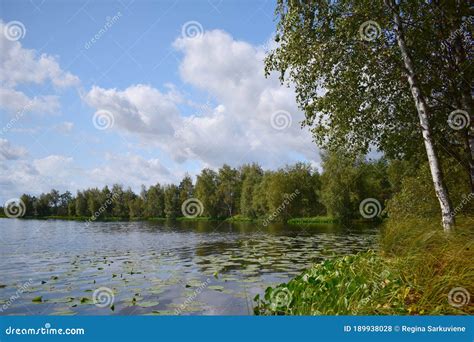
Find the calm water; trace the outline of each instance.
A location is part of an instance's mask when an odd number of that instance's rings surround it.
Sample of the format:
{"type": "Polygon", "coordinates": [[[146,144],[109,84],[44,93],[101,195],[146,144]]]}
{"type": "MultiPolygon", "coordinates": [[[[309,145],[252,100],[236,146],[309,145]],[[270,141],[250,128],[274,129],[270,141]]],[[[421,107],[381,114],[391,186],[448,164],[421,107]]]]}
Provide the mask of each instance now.
{"type": "Polygon", "coordinates": [[[266,227],[254,223],[190,222],[96,222],[86,226],[84,222],[0,219],[0,315],[64,315],[68,314],[101,315],[181,314],[186,315],[251,315],[254,295],[263,292],[266,287],[287,281],[311,265],[335,254],[349,254],[374,247],[377,228],[369,227],[326,225],[299,227],[276,224],[266,227]]]}

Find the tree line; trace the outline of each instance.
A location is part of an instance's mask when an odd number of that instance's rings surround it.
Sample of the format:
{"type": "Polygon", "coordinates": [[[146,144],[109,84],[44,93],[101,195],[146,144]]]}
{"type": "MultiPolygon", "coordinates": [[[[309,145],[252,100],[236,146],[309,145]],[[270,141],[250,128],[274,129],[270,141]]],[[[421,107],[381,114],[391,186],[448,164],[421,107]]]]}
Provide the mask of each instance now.
{"type": "MultiPolygon", "coordinates": [[[[355,157],[340,151],[322,154],[322,173],[305,163],[297,163],[274,171],[264,170],[257,164],[248,164],[235,168],[225,165],[215,171],[206,167],[197,175],[195,183],[188,174],[177,184],[157,184],[147,187],[143,186],[139,194],[118,184],[101,188],[91,188],[79,191],[74,195],[68,191],[61,193],[55,189],[37,196],[23,194],[20,200],[25,204],[25,217],[46,217],[51,216],[91,218],[95,219],[118,218],[127,219],[168,218],[172,219],[184,216],[183,205],[187,200],[197,199],[200,207],[198,214],[205,217],[223,219],[231,218],[240,219],[272,218],[272,220],[286,220],[293,218],[328,216],[340,220],[361,218],[360,203],[366,199],[373,199],[380,204],[379,216],[388,214],[381,211],[387,205],[393,214],[405,215],[435,215],[439,213],[435,197],[430,190],[429,172],[426,163],[417,165],[406,161],[380,159],[368,160],[361,156],[355,157]]],[[[448,184],[455,200],[461,204],[469,190],[462,183],[456,181],[448,184]]],[[[462,167],[454,167],[450,173],[462,175],[462,167]]],[[[466,205],[455,212],[461,214],[471,207],[466,205]]]]}
{"type": "Polygon", "coordinates": [[[387,162],[383,160],[372,162],[361,160],[346,163],[346,171],[343,168],[341,155],[329,154],[323,157],[324,172],[319,172],[306,163],[299,163],[273,171],[264,170],[257,164],[248,164],[235,168],[225,165],[216,171],[206,168],[201,171],[194,183],[190,176],[186,175],[179,184],[157,184],[147,187],[143,186],[139,194],[118,184],[101,188],[91,188],[79,191],[74,195],[68,191],[61,193],[55,190],[35,196],[27,194],[21,195],[21,200],[25,205],[26,211],[24,217],[41,217],[56,216],[110,218],[177,218],[183,216],[183,203],[189,199],[197,199],[202,205],[200,216],[223,219],[232,217],[252,219],[266,217],[275,212],[287,198],[291,199],[283,209],[278,211],[278,220],[286,220],[293,217],[308,217],[326,215],[337,217],[357,217],[358,202],[369,196],[377,198],[382,203],[390,196],[391,186],[387,178],[387,162]]]}

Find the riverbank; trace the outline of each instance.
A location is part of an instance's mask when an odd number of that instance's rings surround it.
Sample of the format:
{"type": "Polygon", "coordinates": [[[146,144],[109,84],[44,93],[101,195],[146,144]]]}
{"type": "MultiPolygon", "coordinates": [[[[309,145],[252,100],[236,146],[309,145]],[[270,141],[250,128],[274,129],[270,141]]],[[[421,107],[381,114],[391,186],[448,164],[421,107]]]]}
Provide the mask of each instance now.
{"type": "MultiPolygon", "coordinates": [[[[89,221],[108,222],[114,222],[147,221],[216,221],[239,222],[261,222],[265,221],[265,218],[250,218],[240,215],[227,218],[220,218],[204,217],[200,216],[196,217],[179,217],[175,218],[157,217],[130,218],[124,217],[106,217],[94,218],[86,216],[45,216],[41,217],[37,216],[29,216],[21,217],[21,219],[58,220],[76,221],[83,222],[89,221]]],[[[323,224],[334,224],[339,222],[339,220],[335,218],[327,216],[319,216],[315,217],[292,218],[285,222],[291,225],[300,225],[323,224]]],[[[9,218],[4,215],[0,215],[0,218],[9,218]]],[[[355,222],[359,222],[362,220],[352,220],[355,222]]]]}
{"type": "Polygon", "coordinates": [[[371,251],[362,253],[353,256],[337,257],[314,266],[290,281],[267,289],[263,297],[255,296],[256,305],[253,312],[258,315],[376,315],[381,314],[407,315],[474,314],[474,271],[471,264],[474,259],[474,234],[472,230],[473,218],[459,219],[456,230],[450,234],[445,234],[435,220],[414,220],[398,222],[386,222],[380,236],[380,252],[371,251]]]}

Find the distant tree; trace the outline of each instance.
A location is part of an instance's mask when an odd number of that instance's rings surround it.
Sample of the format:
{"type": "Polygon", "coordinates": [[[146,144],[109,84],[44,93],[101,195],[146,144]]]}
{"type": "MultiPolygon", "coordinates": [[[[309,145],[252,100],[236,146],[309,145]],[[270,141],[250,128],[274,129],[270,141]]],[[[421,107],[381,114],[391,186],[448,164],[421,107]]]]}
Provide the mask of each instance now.
{"type": "Polygon", "coordinates": [[[34,197],[27,194],[23,194],[20,199],[24,203],[25,207],[25,212],[24,217],[31,217],[35,216],[35,210],[34,203],[36,199],[34,197]]]}
{"type": "Polygon", "coordinates": [[[210,169],[206,168],[201,171],[197,178],[195,189],[196,197],[202,202],[204,211],[204,215],[212,217],[219,217],[220,209],[217,195],[218,181],[218,177],[216,172],[210,169]]]}
{"type": "Polygon", "coordinates": [[[78,216],[83,217],[88,215],[87,205],[87,201],[85,197],[83,192],[78,191],[75,201],[75,214],[78,216]]]}
{"type": "Polygon", "coordinates": [[[250,165],[244,165],[241,169],[240,174],[241,172],[242,186],[240,204],[240,210],[241,214],[247,217],[251,218],[255,218],[258,216],[258,212],[256,206],[254,202],[255,192],[259,183],[260,183],[263,177],[263,171],[261,167],[257,164],[252,164],[250,165]]]}
{"type": "Polygon", "coordinates": [[[145,204],[144,215],[147,217],[165,217],[164,208],[164,192],[160,184],[158,182],[155,186],[151,186],[148,190],[146,194],[146,199],[145,204]]]}
{"type": "Polygon", "coordinates": [[[218,183],[217,188],[217,197],[219,208],[219,217],[231,217],[238,212],[240,204],[241,184],[241,180],[240,175],[238,170],[229,166],[225,164],[219,169],[217,180],[218,183]]]}
{"type": "Polygon", "coordinates": [[[181,216],[181,205],[179,195],[179,188],[175,185],[167,185],[164,190],[164,211],[167,218],[175,218],[181,216]]]}
{"type": "Polygon", "coordinates": [[[179,201],[181,204],[186,201],[186,200],[194,197],[194,188],[191,177],[187,174],[186,174],[182,181],[180,183],[178,187],[179,193],[179,201]]]}

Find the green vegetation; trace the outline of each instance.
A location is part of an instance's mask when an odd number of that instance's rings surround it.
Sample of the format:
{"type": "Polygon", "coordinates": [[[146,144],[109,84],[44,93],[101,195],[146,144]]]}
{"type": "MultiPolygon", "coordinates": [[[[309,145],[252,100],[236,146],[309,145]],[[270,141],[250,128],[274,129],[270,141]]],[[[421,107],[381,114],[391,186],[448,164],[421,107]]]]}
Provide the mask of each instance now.
{"type": "Polygon", "coordinates": [[[322,223],[337,223],[339,220],[333,217],[329,216],[320,216],[316,217],[298,218],[289,219],[287,222],[289,224],[302,225],[306,225],[322,223]]]}
{"type": "Polygon", "coordinates": [[[471,264],[474,257],[474,233],[468,220],[458,223],[456,233],[446,234],[431,221],[417,220],[398,223],[391,221],[387,223],[381,236],[381,251],[360,253],[354,256],[336,257],[314,266],[286,284],[267,289],[263,298],[256,297],[255,313],[262,315],[288,315],[409,314],[433,315],[440,314],[474,314],[474,306],[468,304],[458,308],[449,304],[447,295],[453,288],[462,287],[473,294],[474,289],[474,270],[471,264]]]}
{"type": "Polygon", "coordinates": [[[188,175],[177,185],[165,185],[157,184],[148,188],[143,186],[140,194],[135,194],[130,188],[125,190],[121,185],[106,186],[101,190],[96,188],[80,191],[74,196],[69,192],[61,193],[56,190],[36,196],[25,194],[21,197],[26,209],[24,217],[90,220],[144,220],[148,219],[211,220],[248,221],[263,220],[267,223],[274,221],[286,221],[290,219],[330,216],[335,219],[317,220],[321,222],[331,222],[341,219],[347,220],[360,218],[359,205],[369,194],[382,204],[393,194],[388,172],[391,162],[386,160],[371,161],[360,157],[355,158],[338,153],[331,152],[323,154],[323,169],[322,174],[307,164],[300,163],[274,171],[264,171],[258,164],[244,165],[236,169],[224,164],[217,172],[206,168],[198,175],[195,185],[188,175]],[[181,208],[190,199],[198,199],[198,217],[185,217],[181,208]]]}
{"type": "MultiPolygon", "coordinates": [[[[448,165],[447,160],[461,166],[463,180],[468,181],[470,192],[474,192],[474,117],[471,93],[471,81],[474,75],[471,50],[470,11],[468,2],[450,0],[442,2],[432,1],[397,1],[393,0],[375,1],[364,0],[332,1],[323,0],[305,1],[278,0],[276,12],[277,26],[275,35],[276,47],[266,57],[266,73],[279,72],[281,81],[295,87],[297,103],[305,114],[304,125],[310,128],[318,145],[326,150],[341,151],[355,155],[364,155],[374,148],[383,153],[386,158],[407,161],[415,170],[424,163],[430,171],[431,191],[437,198],[444,228],[449,231],[454,224],[452,200],[447,183],[455,177],[444,170],[442,164],[448,165]]],[[[342,192],[333,205],[337,207],[348,201],[349,194],[342,192]]],[[[336,178],[350,178],[350,174],[336,173],[336,178]]]]}
{"type": "Polygon", "coordinates": [[[267,289],[264,298],[256,297],[255,314],[290,314],[303,315],[336,314],[469,314],[474,313],[472,301],[458,307],[448,301],[449,291],[460,287],[472,294],[474,290],[473,249],[474,187],[474,117],[470,85],[473,76],[469,6],[467,2],[451,1],[352,1],[301,1],[279,0],[276,11],[277,22],[276,47],[266,58],[266,73],[279,72],[281,82],[295,86],[298,104],[305,113],[304,125],[309,126],[317,143],[331,153],[324,157],[325,166],[322,181],[321,202],[325,204],[329,216],[351,217],[360,196],[382,198],[387,199],[384,214],[388,217],[380,238],[381,250],[328,260],[311,268],[288,283],[267,289]],[[364,182],[377,173],[369,169],[375,164],[357,163],[357,156],[366,155],[374,147],[390,160],[379,182],[371,182],[368,193],[364,193],[364,182]],[[436,222],[440,216],[444,232],[436,222]],[[368,174],[359,180],[359,172],[368,174]]]}

